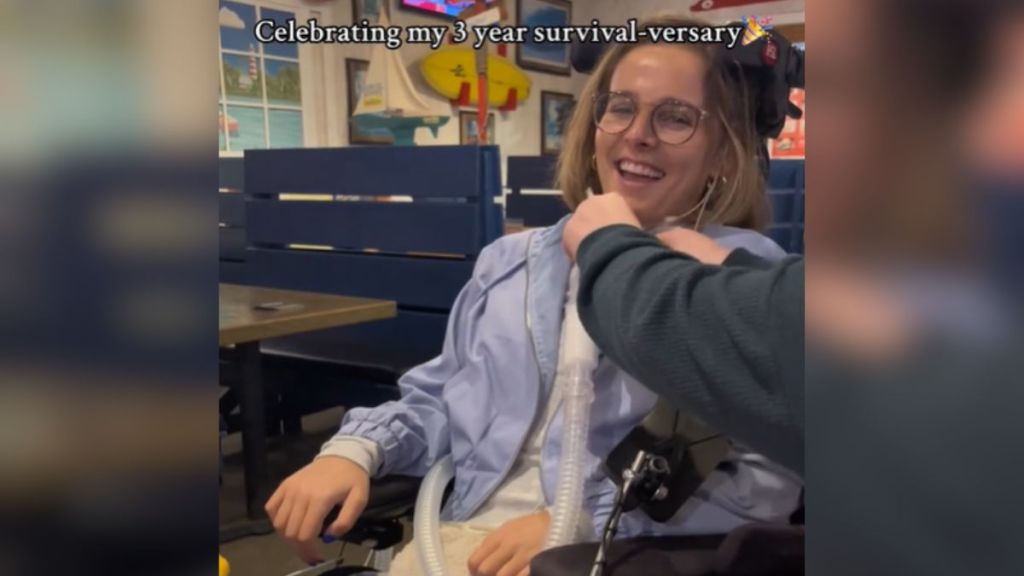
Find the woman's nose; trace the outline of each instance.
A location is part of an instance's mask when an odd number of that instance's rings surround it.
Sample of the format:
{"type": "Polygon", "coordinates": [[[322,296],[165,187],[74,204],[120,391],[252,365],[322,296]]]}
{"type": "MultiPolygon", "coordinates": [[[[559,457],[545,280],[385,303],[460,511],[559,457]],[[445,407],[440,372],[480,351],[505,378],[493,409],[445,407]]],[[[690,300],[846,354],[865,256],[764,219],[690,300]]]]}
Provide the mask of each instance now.
{"type": "Polygon", "coordinates": [[[657,144],[657,137],[655,133],[649,115],[639,111],[624,135],[628,144],[639,146],[652,147],[657,144]]]}

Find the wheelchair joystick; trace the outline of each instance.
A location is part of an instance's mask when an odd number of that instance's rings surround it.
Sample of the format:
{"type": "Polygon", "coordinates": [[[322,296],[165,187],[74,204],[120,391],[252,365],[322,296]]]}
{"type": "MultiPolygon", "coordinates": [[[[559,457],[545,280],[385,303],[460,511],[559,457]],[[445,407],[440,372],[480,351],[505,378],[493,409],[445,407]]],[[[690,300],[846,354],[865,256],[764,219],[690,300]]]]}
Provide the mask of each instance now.
{"type": "Polygon", "coordinates": [[[599,546],[590,576],[602,576],[606,565],[606,551],[617,531],[619,520],[622,514],[636,508],[643,502],[663,500],[667,496],[669,488],[663,484],[672,476],[667,460],[663,457],[640,450],[636,455],[631,466],[622,472],[622,484],[617,489],[615,503],[603,532],[602,540],[599,546]]]}
{"type": "Polygon", "coordinates": [[[615,483],[617,488],[614,505],[605,526],[590,576],[600,576],[605,572],[608,550],[617,531],[621,515],[639,508],[649,517],[658,522],[667,522],[699,487],[707,476],[727,454],[728,443],[722,437],[695,418],[684,414],[660,399],[645,420],[628,434],[611,452],[604,464],[605,471],[615,483]]]}

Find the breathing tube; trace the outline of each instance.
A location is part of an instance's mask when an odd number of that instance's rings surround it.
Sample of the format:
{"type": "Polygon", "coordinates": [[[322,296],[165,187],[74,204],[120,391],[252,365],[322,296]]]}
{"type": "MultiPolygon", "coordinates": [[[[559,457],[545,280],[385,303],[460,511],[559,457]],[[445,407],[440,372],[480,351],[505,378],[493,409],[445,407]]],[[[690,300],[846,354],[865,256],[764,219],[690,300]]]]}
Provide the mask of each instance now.
{"type": "MultiPolygon", "coordinates": [[[[573,542],[581,518],[584,478],[584,462],[591,404],[594,397],[592,377],[598,361],[598,350],[581,324],[576,305],[579,281],[579,269],[574,266],[570,274],[568,295],[562,332],[560,362],[566,369],[567,377],[562,394],[564,405],[562,451],[557,485],[549,530],[544,547],[549,548],[567,545],[573,542]]],[[[420,566],[427,576],[446,576],[445,559],[440,533],[439,513],[445,488],[454,475],[453,461],[450,454],[433,466],[423,480],[416,502],[414,524],[420,566]]]]}
{"type": "Polygon", "coordinates": [[[452,456],[448,455],[430,468],[424,479],[418,492],[414,513],[414,533],[417,544],[417,554],[422,571],[428,576],[446,576],[445,559],[440,531],[440,511],[444,492],[448,484],[454,476],[454,466],[452,456]]]}
{"type": "Polygon", "coordinates": [[[559,477],[548,535],[545,544],[545,548],[562,546],[572,543],[578,527],[582,508],[584,462],[591,404],[594,397],[592,375],[598,363],[598,350],[586,332],[578,315],[577,302],[579,279],[579,268],[574,266],[570,274],[568,300],[566,306],[562,337],[561,356],[568,369],[568,379],[562,392],[564,405],[562,452],[559,468],[559,477]]]}

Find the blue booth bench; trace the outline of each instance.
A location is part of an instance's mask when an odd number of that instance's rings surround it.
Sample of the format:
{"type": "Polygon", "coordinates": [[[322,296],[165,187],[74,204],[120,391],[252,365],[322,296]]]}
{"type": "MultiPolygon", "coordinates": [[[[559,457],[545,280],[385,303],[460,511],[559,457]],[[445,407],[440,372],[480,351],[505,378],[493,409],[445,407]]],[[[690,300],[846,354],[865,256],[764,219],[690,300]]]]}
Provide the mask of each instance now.
{"type": "Polygon", "coordinates": [[[497,146],[433,146],[429,147],[361,147],[246,151],[244,163],[245,245],[242,277],[248,285],[391,300],[397,302],[397,318],[362,325],[312,332],[263,342],[267,381],[281,391],[285,412],[293,417],[332,405],[372,405],[397,396],[396,379],[405,371],[440,354],[449,313],[459,291],[470,278],[478,253],[502,233],[501,209],[493,200],[501,193],[499,156],[497,146]]]}
{"type": "Polygon", "coordinates": [[[772,205],[772,222],[767,234],[788,252],[802,254],[804,250],[804,179],[805,161],[796,159],[773,159],[770,164],[771,169],[768,180],[768,192],[772,205]]]}
{"type": "MultiPolygon", "coordinates": [[[[511,190],[505,200],[507,218],[519,220],[527,227],[547,226],[555,223],[569,211],[558,194],[525,194],[521,191],[530,189],[549,190],[554,188],[556,156],[510,156],[508,160],[507,187],[511,190]]],[[[767,189],[772,207],[772,221],[766,233],[789,253],[803,253],[804,160],[775,159],[771,161],[767,189]]]]}
{"type": "Polygon", "coordinates": [[[546,193],[536,194],[524,194],[522,190],[554,190],[556,174],[557,157],[550,155],[540,156],[508,156],[507,161],[507,187],[510,193],[505,197],[506,218],[520,220],[525,227],[537,227],[548,226],[556,222],[570,212],[559,194],[546,193]]]}
{"type": "Polygon", "coordinates": [[[245,284],[245,258],[246,244],[244,180],[244,162],[242,158],[221,158],[219,164],[219,278],[222,283],[245,284]]]}

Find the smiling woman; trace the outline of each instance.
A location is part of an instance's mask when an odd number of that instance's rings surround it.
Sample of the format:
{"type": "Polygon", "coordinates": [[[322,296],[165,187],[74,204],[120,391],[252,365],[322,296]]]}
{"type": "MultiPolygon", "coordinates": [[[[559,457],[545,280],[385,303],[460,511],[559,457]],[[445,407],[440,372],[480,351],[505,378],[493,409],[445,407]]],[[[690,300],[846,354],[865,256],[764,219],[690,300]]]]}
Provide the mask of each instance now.
{"type": "MultiPolygon", "coordinates": [[[[749,92],[743,81],[732,78],[722,66],[716,65],[715,52],[722,46],[703,44],[656,44],[649,40],[634,45],[620,44],[608,51],[587,83],[567,131],[558,170],[558,184],[571,209],[592,193],[611,191],[623,194],[645,227],[653,227],[669,219],[694,226],[716,224],[759,229],[768,222],[769,206],[757,158],[760,145],[752,118],[749,92]]],[[[703,22],[668,16],[646,22],[640,35],[655,29],[703,29],[703,22]]]]}
{"type": "MultiPolygon", "coordinates": [[[[266,505],[277,529],[309,563],[321,559],[315,539],[329,509],[340,504],[343,510],[327,530],[334,537],[347,532],[364,509],[371,478],[392,474],[424,476],[432,466],[450,457],[456,481],[444,509],[439,535],[450,574],[521,576],[548,540],[548,531],[559,534],[561,515],[548,515],[559,493],[560,464],[572,455],[562,438],[572,391],[563,318],[572,311],[571,264],[562,246],[563,221],[551,227],[503,236],[479,253],[472,276],[455,300],[440,356],[406,372],[399,381],[402,399],[375,407],[349,409],[337,435],[325,444],[314,461],[284,481],[266,505]]],[[[563,190],[574,207],[588,192],[617,191],[648,226],[685,213],[684,222],[699,222],[706,233],[727,248],[742,248],[770,259],[784,252],[762,234],[733,227],[758,225],[765,200],[743,88],[725,82],[725,72],[712,68],[711,47],[646,44],[613,47],[581,95],[561,157],[563,190]],[[614,102],[597,95],[619,94],[614,102]]],[[[712,535],[701,542],[716,542],[733,529],[752,522],[785,523],[800,502],[800,481],[790,471],[739,444],[730,444],[723,463],[671,518],[655,521],[636,510],[621,515],[617,536],[712,535]]],[[[564,525],[582,540],[602,532],[616,500],[617,487],[602,464],[615,447],[653,410],[657,397],[607,358],[592,371],[593,401],[585,434],[587,453],[580,463],[582,512],[578,525],[564,525]]],[[[391,573],[418,575],[415,543],[396,553],[391,573]]],[[[679,18],[655,22],[667,26],[701,25],[679,18]]]]}

